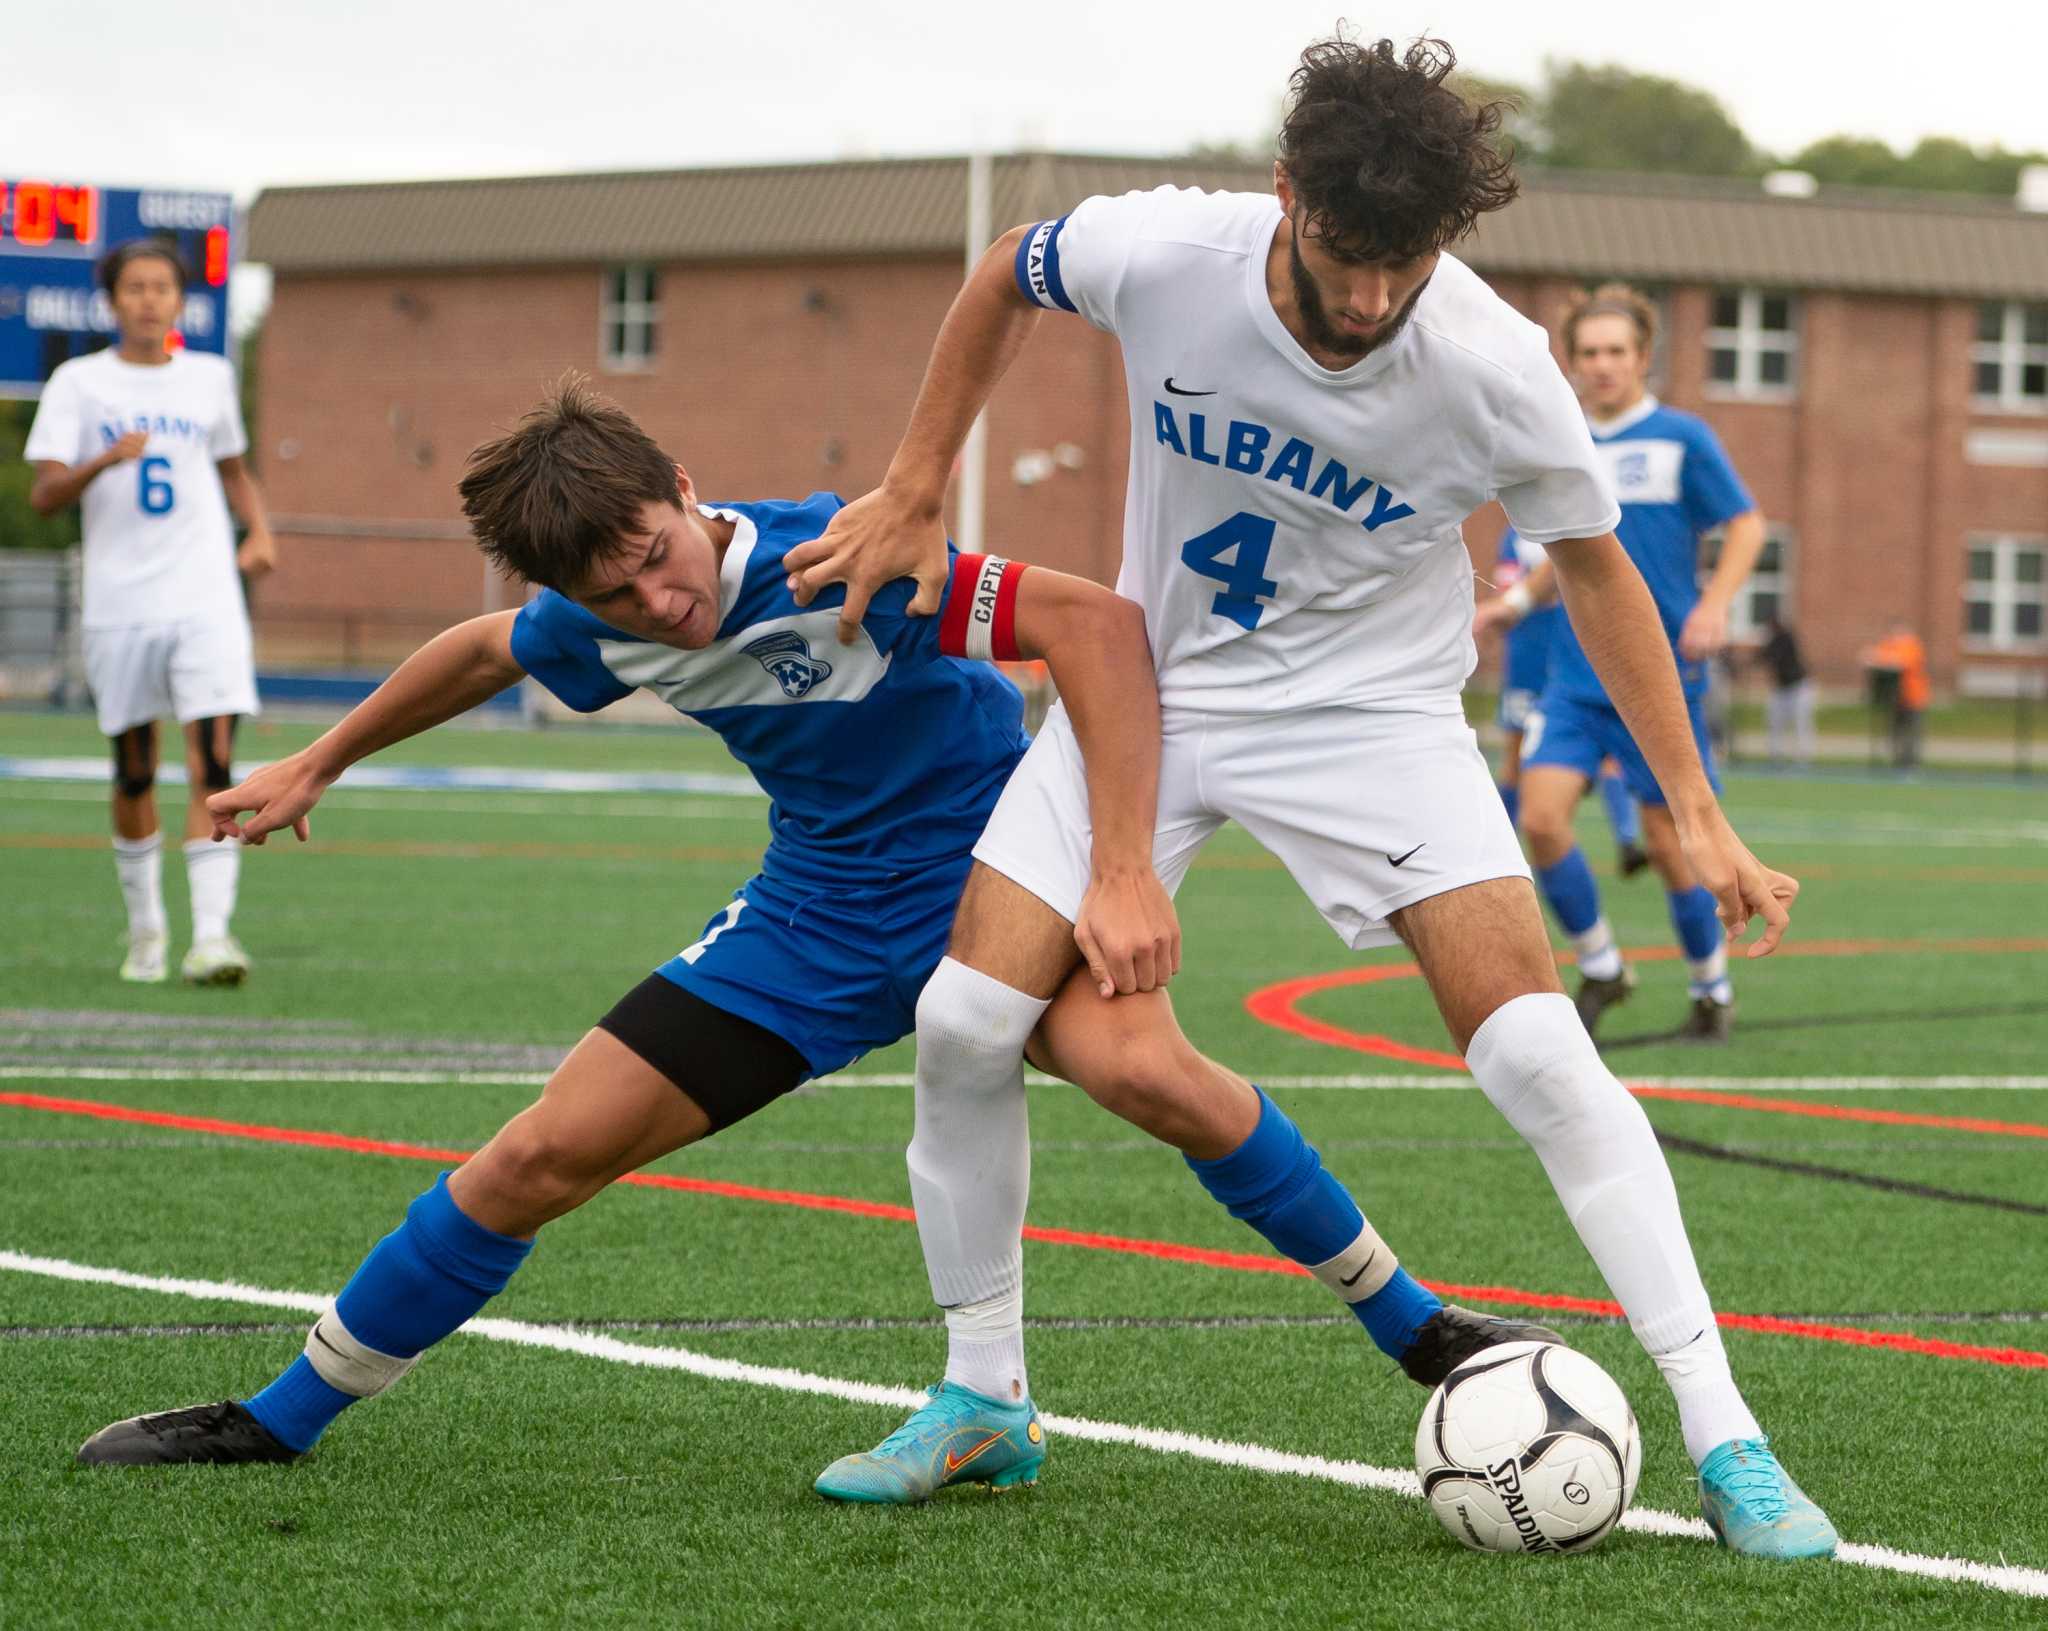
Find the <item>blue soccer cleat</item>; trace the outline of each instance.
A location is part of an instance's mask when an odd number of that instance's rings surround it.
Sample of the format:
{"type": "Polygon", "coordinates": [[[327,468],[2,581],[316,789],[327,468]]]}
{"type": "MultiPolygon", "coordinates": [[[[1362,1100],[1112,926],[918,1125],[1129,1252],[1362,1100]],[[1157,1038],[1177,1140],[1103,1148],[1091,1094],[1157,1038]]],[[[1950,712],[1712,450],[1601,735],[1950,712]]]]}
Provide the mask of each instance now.
{"type": "Polygon", "coordinates": [[[1829,1556],[1835,1551],[1839,1537],[1829,1518],[1795,1484],[1769,1448],[1767,1437],[1751,1440],[1732,1440],[1712,1450],[1701,1466],[1699,1476],[1703,1516],[1724,1545],[1743,1555],[1779,1559],[1829,1556]]]}
{"type": "Polygon", "coordinates": [[[1045,1433],[1031,1400],[1008,1404],[948,1382],[927,1389],[928,1401],[872,1451],[840,1458],[819,1476],[814,1487],[828,1499],[875,1504],[916,1504],[928,1500],[941,1488],[954,1483],[982,1483],[994,1491],[1036,1483],[1046,1453],[1045,1433]]]}

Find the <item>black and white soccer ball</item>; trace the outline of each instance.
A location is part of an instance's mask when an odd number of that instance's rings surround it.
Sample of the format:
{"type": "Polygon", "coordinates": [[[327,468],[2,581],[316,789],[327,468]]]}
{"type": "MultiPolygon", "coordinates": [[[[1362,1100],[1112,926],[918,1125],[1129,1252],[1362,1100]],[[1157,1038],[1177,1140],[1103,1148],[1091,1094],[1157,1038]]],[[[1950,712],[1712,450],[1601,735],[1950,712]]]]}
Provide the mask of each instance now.
{"type": "Polygon", "coordinates": [[[1633,1411],[1616,1383],[1586,1355],[1553,1344],[1525,1341],[1493,1346],[1465,1361],[1434,1391],[1423,1412],[1416,1439],[1416,1463],[1426,1501],[1451,1535],[1481,1551],[1556,1554],[1590,1549],[1614,1527],[1636,1493],[1641,1457],[1640,1437],[1633,1411]]]}

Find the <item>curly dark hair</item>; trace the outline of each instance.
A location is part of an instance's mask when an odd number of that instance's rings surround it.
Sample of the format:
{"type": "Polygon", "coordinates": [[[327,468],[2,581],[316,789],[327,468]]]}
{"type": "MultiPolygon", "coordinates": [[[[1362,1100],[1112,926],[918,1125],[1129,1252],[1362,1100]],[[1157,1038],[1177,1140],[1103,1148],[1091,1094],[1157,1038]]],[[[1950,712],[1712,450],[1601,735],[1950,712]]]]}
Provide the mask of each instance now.
{"type": "Polygon", "coordinates": [[[678,503],[677,465],[624,411],[596,394],[581,375],[569,374],[508,434],[475,448],[457,488],[480,550],[500,569],[531,583],[571,593],[597,565],[619,553],[624,538],[638,531],[643,502],[678,503]]]}
{"type": "Polygon", "coordinates": [[[1421,37],[1400,53],[1389,38],[1362,45],[1340,34],[1309,44],[1290,80],[1290,97],[1279,136],[1280,159],[1307,221],[1334,248],[1361,259],[1409,259],[1441,249],[1468,233],[1480,215],[1505,207],[1519,192],[1509,158],[1495,143],[1507,103],[1467,101],[1445,82],[1457,62],[1449,44],[1421,37]]]}

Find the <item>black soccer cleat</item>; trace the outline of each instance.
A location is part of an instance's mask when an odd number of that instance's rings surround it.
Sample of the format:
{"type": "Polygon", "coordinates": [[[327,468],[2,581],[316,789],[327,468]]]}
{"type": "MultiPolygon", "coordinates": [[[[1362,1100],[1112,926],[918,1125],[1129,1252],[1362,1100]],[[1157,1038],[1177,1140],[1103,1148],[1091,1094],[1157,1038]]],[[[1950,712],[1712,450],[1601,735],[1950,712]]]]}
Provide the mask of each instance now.
{"type": "Polygon", "coordinates": [[[238,1402],[224,1401],[134,1417],[108,1425],[90,1438],[77,1450],[77,1462],[87,1465],[226,1464],[295,1461],[299,1455],[279,1441],[238,1402]]]}
{"type": "Polygon", "coordinates": [[[1459,1364],[1488,1348],[1510,1342],[1531,1341],[1566,1346],[1560,1334],[1539,1324],[1479,1314],[1447,1303],[1427,1320],[1399,1362],[1410,1379],[1427,1388],[1437,1387],[1459,1364]]]}
{"type": "Polygon", "coordinates": [[[1650,866],[1651,859],[1648,853],[1639,843],[1624,843],[1619,846],[1618,861],[1618,873],[1625,880],[1634,877],[1650,866]]]}
{"type": "Polygon", "coordinates": [[[1633,968],[1624,962],[1620,975],[1609,979],[1597,979],[1583,975],[1573,1001],[1575,1008],[1590,1037],[1595,1036],[1600,1019],[1607,1010],[1626,1001],[1635,988],[1636,978],[1633,968]]]}
{"type": "Polygon", "coordinates": [[[1677,1033],[1679,1040],[1691,1043],[1722,1044],[1731,1040],[1734,1003],[1721,1003],[1708,998],[1694,998],[1686,1019],[1677,1033]]]}

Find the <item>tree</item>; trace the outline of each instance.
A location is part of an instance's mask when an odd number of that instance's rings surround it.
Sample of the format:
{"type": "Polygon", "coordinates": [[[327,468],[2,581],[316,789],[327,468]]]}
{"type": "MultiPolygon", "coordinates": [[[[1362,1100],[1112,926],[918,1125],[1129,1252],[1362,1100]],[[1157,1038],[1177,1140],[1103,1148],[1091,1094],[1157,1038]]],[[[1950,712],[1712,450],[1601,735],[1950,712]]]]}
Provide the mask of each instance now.
{"type": "Polygon", "coordinates": [[[1824,185],[1883,186],[1898,185],[1899,156],[1881,139],[1837,134],[1809,144],[1790,158],[1788,167],[1810,173],[1824,185]]]}
{"type": "Polygon", "coordinates": [[[34,468],[22,457],[35,407],[34,402],[0,402],[0,548],[63,549],[79,542],[78,522],[75,510],[49,517],[38,515],[27,500],[34,477],[34,468]]]}
{"type": "Polygon", "coordinates": [[[1758,157],[1742,130],[1710,93],[1674,80],[1634,72],[1622,67],[1548,61],[1540,104],[1541,162],[1554,168],[1628,170],[1707,175],[1737,175],[1755,171],[1758,157]]]}

